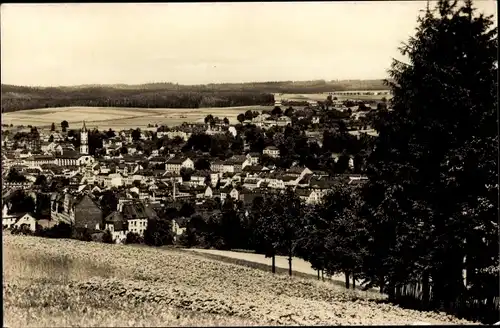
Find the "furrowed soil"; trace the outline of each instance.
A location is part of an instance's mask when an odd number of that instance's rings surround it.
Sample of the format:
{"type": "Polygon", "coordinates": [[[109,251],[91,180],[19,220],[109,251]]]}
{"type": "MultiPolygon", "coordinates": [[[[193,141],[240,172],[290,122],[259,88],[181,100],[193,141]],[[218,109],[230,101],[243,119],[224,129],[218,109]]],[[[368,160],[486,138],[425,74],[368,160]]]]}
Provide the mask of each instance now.
{"type": "Polygon", "coordinates": [[[44,326],[167,326],[276,325],[337,325],[412,324],[416,322],[426,322],[432,324],[468,324],[472,323],[440,313],[406,310],[380,301],[384,296],[369,292],[347,290],[332,283],[297,277],[290,277],[207,258],[200,254],[178,250],[103,244],[70,240],[59,240],[25,236],[14,236],[3,232],[3,258],[4,278],[3,285],[4,325],[9,327],[44,326]]]}

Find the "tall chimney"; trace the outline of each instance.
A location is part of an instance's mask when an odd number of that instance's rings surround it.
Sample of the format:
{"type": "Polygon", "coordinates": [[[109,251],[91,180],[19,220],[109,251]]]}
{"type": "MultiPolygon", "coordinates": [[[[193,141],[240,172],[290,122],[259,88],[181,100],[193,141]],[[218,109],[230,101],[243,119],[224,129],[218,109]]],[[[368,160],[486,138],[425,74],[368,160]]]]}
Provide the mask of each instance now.
{"type": "Polygon", "coordinates": [[[176,188],[175,179],[171,180],[173,181],[173,199],[175,203],[176,197],[176,188]]]}

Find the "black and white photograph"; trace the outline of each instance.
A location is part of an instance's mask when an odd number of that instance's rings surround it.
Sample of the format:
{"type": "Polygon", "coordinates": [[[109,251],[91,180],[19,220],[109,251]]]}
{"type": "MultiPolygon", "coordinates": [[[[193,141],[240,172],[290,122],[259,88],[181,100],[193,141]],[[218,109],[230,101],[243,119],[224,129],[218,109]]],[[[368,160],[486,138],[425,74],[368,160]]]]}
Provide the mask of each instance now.
{"type": "Polygon", "coordinates": [[[160,327],[397,325],[500,325],[500,260],[498,59],[497,0],[484,0],[386,1],[88,3],[4,3],[0,6],[1,72],[1,139],[3,327],[160,327]]]}

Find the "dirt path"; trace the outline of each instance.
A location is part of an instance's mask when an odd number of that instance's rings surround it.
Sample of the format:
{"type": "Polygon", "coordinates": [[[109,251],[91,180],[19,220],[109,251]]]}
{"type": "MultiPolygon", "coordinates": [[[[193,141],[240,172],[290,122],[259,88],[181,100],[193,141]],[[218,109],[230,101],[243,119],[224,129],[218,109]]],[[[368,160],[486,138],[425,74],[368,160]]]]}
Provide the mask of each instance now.
{"type": "MultiPolygon", "coordinates": [[[[236,259],[272,266],[272,262],[271,258],[267,258],[263,255],[259,254],[230,251],[217,250],[207,249],[183,249],[186,251],[190,251],[198,253],[210,254],[220,256],[236,259]]],[[[310,263],[303,260],[299,258],[294,257],[292,261],[292,272],[298,272],[314,276],[317,276],[317,271],[311,268],[310,263]]],[[[276,256],[276,267],[288,270],[288,258],[284,256],[276,256]]],[[[330,278],[335,281],[344,282],[344,275],[335,275],[330,278]]]]}

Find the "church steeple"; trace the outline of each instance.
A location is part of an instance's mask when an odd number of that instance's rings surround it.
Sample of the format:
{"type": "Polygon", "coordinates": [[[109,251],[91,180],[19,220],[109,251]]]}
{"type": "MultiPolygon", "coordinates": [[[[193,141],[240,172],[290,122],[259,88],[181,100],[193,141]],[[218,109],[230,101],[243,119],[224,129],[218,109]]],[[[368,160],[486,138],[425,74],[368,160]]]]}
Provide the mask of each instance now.
{"type": "Polygon", "coordinates": [[[83,125],[80,134],[80,153],[86,155],[89,153],[88,146],[88,132],[85,123],[85,121],[83,121],[83,125]]]}

